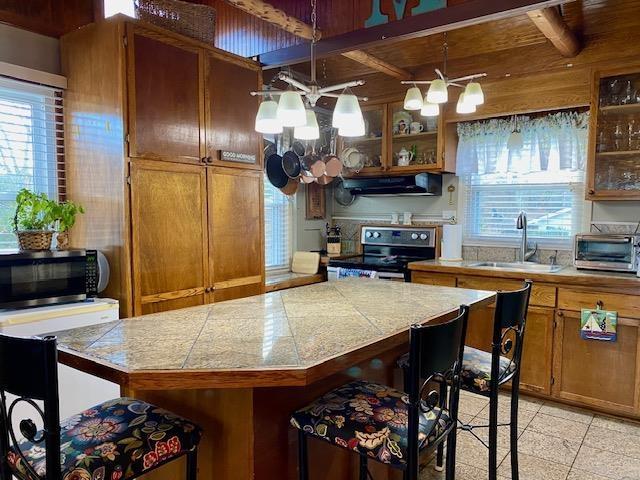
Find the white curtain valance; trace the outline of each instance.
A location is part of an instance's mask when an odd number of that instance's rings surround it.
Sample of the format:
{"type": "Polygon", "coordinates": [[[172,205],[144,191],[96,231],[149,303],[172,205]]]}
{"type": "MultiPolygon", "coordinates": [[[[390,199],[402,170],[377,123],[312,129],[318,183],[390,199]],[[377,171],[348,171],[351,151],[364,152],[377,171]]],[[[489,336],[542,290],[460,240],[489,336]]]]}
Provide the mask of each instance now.
{"type": "Polygon", "coordinates": [[[517,116],[517,123],[513,118],[459,123],[457,129],[459,138],[456,171],[457,175],[473,174],[518,173],[524,174],[534,172],[567,170],[580,171],[584,170],[587,148],[589,112],[560,112],[541,117],[531,118],[527,116],[517,116]],[[522,132],[523,144],[522,148],[512,149],[507,148],[509,137],[516,127],[522,132]]]}

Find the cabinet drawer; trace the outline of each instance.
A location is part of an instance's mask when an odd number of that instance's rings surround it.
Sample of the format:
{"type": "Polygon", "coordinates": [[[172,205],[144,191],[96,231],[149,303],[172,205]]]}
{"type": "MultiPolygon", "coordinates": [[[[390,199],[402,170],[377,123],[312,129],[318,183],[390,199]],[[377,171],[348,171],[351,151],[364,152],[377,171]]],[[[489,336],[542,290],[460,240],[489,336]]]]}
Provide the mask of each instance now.
{"type": "Polygon", "coordinates": [[[558,308],[566,310],[580,311],[583,308],[595,308],[599,303],[603,309],[617,311],[619,316],[630,318],[640,318],[640,296],[622,294],[604,293],[593,290],[583,289],[570,289],[560,288],[558,292],[558,308]]]}
{"type": "Polygon", "coordinates": [[[427,272],[412,272],[412,283],[416,283],[430,285],[443,286],[456,287],[456,276],[448,274],[427,272]]]}
{"type": "MultiPolygon", "coordinates": [[[[462,288],[486,290],[500,290],[507,291],[519,289],[523,287],[523,281],[488,277],[462,276],[464,277],[458,277],[457,283],[457,287],[462,288]]],[[[530,305],[541,306],[554,307],[556,303],[556,288],[549,285],[533,283],[530,301],[530,305]]]]}

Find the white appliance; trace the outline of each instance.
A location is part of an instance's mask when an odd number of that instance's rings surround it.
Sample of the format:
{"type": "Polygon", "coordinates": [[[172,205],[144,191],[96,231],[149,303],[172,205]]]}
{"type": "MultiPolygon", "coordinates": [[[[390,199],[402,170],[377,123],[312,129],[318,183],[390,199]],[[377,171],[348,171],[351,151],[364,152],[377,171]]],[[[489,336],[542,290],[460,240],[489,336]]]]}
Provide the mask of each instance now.
{"type": "MultiPolygon", "coordinates": [[[[11,336],[29,337],[34,336],[43,336],[52,332],[100,324],[119,320],[119,305],[116,300],[106,299],[94,299],[69,304],[22,309],[0,309],[0,333],[11,336]]],[[[59,363],[59,384],[60,418],[64,419],[100,403],[120,396],[119,386],[115,384],[63,365],[59,363]]],[[[22,402],[15,407],[12,419],[16,435],[20,435],[19,424],[20,420],[30,417],[39,428],[43,426],[40,417],[33,408],[22,402]]],[[[16,397],[7,395],[8,406],[16,397]]],[[[19,359],[16,359],[16,364],[19,369],[19,359]]],[[[36,402],[41,406],[41,402],[36,402]]]]}

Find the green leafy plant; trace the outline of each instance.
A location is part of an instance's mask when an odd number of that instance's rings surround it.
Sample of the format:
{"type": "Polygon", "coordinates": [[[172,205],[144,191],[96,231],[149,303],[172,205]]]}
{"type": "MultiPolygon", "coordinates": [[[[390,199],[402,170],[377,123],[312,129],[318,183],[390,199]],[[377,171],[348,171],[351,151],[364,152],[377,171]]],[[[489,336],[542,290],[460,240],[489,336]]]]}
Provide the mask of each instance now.
{"type": "Polygon", "coordinates": [[[74,226],[78,214],[84,214],[85,210],[82,206],[71,201],[64,201],[55,205],[54,212],[54,217],[57,222],[57,232],[66,232],[74,226]]]}
{"type": "Polygon", "coordinates": [[[18,193],[16,197],[16,210],[14,218],[14,231],[41,230],[49,230],[54,224],[56,220],[55,215],[55,210],[57,202],[53,201],[44,193],[38,194],[23,188],[18,193]]]}

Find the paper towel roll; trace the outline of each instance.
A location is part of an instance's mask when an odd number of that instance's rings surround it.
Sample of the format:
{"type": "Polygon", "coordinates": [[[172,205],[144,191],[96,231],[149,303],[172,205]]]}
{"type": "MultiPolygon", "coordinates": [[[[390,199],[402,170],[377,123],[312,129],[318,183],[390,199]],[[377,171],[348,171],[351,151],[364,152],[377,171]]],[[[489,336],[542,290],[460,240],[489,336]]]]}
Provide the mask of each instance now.
{"type": "Polygon", "coordinates": [[[458,224],[451,225],[446,223],[443,227],[443,236],[440,260],[451,261],[462,261],[462,225],[458,224]]]}

